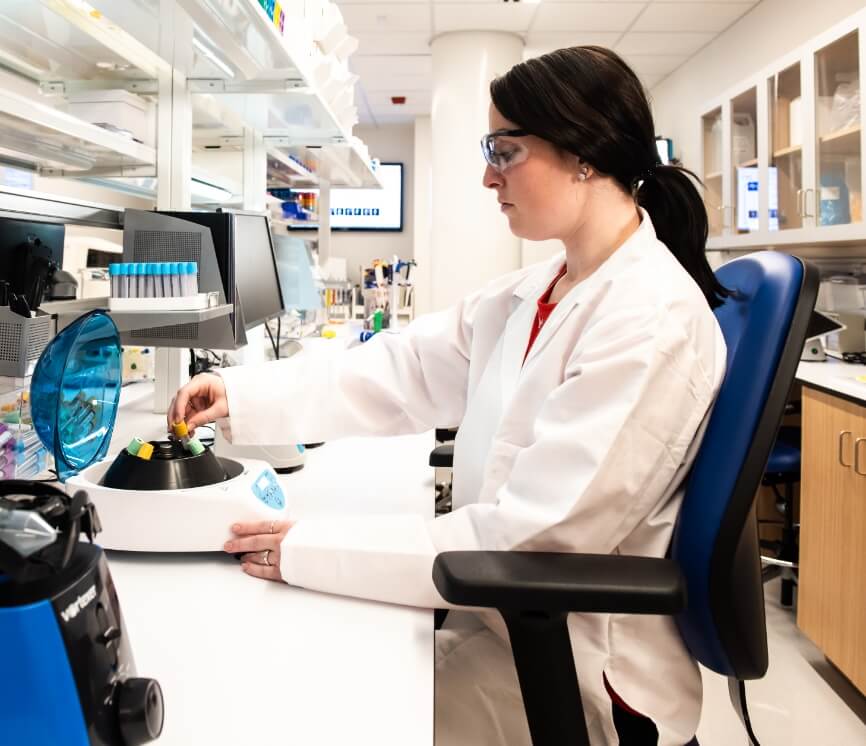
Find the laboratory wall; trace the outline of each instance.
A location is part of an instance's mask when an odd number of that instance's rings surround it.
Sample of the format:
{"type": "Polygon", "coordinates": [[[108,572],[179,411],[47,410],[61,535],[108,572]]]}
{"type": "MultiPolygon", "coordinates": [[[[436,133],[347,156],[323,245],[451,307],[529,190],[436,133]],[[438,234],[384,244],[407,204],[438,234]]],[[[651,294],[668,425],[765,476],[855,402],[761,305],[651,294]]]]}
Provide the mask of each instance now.
{"type": "Polygon", "coordinates": [[[369,266],[370,261],[375,258],[389,259],[395,254],[404,259],[413,258],[414,194],[414,125],[409,123],[405,125],[385,125],[378,127],[354,127],[353,134],[361,138],[373,156],[384,162],[402,162],[404,166],[404,201],[403,205],[404,227],[402,232],[360,232],[332,231],[330,248],[332,256],[346,258],[348,278],[352,283],[360,283],[359,266],[369,266]]]}
{"type": "Polygon", "coordinates": [[[786,55],[833,25],[863,8],[864,0],[764,0],[682,66],[651,90],[657,134],[673,138],[675,151],[686,167],[700,171],[699,154],[699,120],[704,103],[781,57],[786,55]]]}

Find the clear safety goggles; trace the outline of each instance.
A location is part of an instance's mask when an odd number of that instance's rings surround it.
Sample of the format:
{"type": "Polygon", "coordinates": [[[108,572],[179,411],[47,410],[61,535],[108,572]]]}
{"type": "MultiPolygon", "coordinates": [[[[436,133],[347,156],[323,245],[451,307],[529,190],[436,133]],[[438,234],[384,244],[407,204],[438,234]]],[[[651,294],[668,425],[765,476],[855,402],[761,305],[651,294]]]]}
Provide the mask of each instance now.
{"type": "Polygon", "coordinates": [[[483,136],[481,140],[481,149],[487,163],[497,171],[501,173],[514,166],[525,161],[529,154],[528,146],[513,138],[527,137],[530,133],[522,129],[500,129],[483,136]]]}

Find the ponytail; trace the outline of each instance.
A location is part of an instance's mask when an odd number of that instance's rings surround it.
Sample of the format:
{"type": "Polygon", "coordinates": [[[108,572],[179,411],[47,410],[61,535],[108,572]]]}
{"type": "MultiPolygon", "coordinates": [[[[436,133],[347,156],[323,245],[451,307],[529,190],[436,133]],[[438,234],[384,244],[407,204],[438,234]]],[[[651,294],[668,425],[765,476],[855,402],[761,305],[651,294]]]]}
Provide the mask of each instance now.
{"type": "Polygon", "coordinates": [[[657,236],[669,249],[702,290],[710,306],[714,309],[723,304],[730,291],[720,284],[708,263],[705,252],[708,233],[708,221],[705,206],[692,180],[699,181],[693,172],[678,166],[657,165],[643,174],[643,180],[634,184],[633,189],[638,204],[646,210],[652,221],[657,236]]]}

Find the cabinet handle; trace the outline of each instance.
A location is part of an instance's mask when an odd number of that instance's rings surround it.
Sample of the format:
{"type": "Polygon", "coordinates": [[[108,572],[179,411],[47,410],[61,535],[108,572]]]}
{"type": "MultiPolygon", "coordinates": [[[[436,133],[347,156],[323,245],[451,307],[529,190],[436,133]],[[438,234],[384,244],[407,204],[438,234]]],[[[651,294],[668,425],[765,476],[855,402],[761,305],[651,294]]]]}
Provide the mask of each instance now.
{"type": "Polygon", "coordinates": [[[803,201],[804,191],[802,188],[797,190],[796,195],[797,212],[799,217],[804,217],[804,206],[803,201]]]}
{"type": "Polygon", "coordinates": [[[859,467],[860,465],[860,449],[859,447],[861,443],[866,443],[866,437],[862,437],[855,440],[854,449],[854,469],[856,473],[862,476],[866,476],[866,471],[861,471],[859,467]]]}
{"type": "MultiPolygon", "coordinates": [[[[807,207],[808,201],[808,196],[811,192],[811,194],[816,195],[815,189],[810,188],[804,189],[803,198],[803,212],[802,217],[807,218],[812,218],[816,217],[815,214],[810,214],[807,207]]],[[[815,206],[817,206],[817,198],[815,201],[815,206]]]]}
{"type": "Polygon", "coordinates": [[[845,436],[850,436],[852,435],[851,431],[844,431],[844,430],[839,433],[838,442],[838,460],[840,465],[849,469],[852,465],[851,463],[845,463],[843,457],[844,444],[845,436]]]}

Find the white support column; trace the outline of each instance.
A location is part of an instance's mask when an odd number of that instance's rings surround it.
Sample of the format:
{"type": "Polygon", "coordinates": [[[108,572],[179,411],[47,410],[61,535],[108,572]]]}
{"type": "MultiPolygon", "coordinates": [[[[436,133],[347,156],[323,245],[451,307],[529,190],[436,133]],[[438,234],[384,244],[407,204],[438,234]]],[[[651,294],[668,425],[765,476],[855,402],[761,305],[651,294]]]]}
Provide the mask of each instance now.
{"type": "Polygon", "coordinates": [[[480,137],[488,131],[489,83],[521,60],[524,42],[518,35],[508,32],[447,32],[432,41],[433,74],[432,139],[433,178],[432,183],[433,208],[431,261],[432,310],[442,309],[500,275],[520,267],[521,241],[510,233],[507,221],[501,213],[494,194],[481,185],[485,165],[479,146],[480,137]]]}
{"type": "Polygon", "coordinates": [[[330,214],[330,182],[322,177],[319,182],[318,221],[318,230],[317,234],[318,242],[318,254],[320,266],[324,266],[330,257],[330,243],[331,239],[330,214]]]}
{"type": "MultiPolygon", "coordinates": [[[[172,73],[160,73],[158,83],[157,178],[157,209],[189,210],[191,202],[192,122],[192,104],[185,77],[181,71],[189,68],[192,52],[193,26],[188,16],[178,8],[174,0],[160,0],[160,53],[163,58],[172,61],[172,73]]],[[[189,353],[185,348],[157,348],[155,352],[155,376],[154,413],[164,413],[176,391],[188,379],[189,353]]]]}

